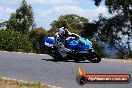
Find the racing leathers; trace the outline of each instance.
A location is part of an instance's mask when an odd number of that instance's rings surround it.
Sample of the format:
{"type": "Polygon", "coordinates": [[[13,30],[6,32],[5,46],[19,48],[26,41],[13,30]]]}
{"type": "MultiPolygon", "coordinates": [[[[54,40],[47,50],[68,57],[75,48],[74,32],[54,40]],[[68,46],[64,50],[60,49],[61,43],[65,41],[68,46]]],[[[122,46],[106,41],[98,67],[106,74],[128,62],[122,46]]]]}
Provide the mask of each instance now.
{"type": "Polygon", "coordinates": [[[67,57],[67,53],[70,52],[71,52],[71,50],[67,48],[66,49],[67,40],[66,39],[71,36],[74,37],[78,38],[78,35],[74,33],[70,33],[69,30],[67,36],[63,37],[65,36],[58,35],[60,34],[57,32],[54,37],[55,39],[55,45],[58,49],[58,51],[64,59],[65,58],[67,57]]]}

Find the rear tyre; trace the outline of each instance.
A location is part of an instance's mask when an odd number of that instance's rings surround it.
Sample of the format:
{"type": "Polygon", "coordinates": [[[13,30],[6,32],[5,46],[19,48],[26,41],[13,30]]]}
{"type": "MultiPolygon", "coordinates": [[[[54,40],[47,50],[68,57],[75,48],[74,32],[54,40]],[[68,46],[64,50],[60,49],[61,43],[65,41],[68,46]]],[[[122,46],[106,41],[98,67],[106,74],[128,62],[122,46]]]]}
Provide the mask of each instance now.
{"type": "Polygon", "coordinates": [[[54,57],[53,58],[54,63],[55,62],[59,61],[60,56],[57,50],[55,50],[57,49],[53,47],[48,49],[50,50],[48,51],[50,56],[54,57]]]}

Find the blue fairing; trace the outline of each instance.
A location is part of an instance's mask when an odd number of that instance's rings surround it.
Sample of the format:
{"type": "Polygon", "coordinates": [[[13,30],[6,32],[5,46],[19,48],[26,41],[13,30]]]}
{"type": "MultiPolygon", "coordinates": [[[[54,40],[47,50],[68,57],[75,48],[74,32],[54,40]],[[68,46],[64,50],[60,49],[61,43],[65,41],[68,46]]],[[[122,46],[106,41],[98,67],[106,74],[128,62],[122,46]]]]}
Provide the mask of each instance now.
{"type": "Polygon", "coordinates": [[[50,47],[54,45],[55,42],[54,37],[47,37],[49,38],[44,38],[43,41],[45,44],[45,45],[50,47]]]}
{"type": "MultiPolygon", "coordinates": [[[[66,47],[70,49],[77,48],[78,48],[82,51],[88,50],[92,45],[92,43],[87,39],[83,38],[80,36],[78,40],[72,39],[68,40],[70,41],[67,45],[66,47]],[[78,43],[81,41],[83,44],[78,43]]],[[[54,37],[47,37],[49,38],[44,38],[43,41],[45,44],[49,46],[54,45],[55,42],[54,37]]]]}
{"type": "Polygon", "coordinates": [[[92,43],[87,39],[80,37],[79,40],[74,40],[70,41],[70,42],[67,46],[67,48],[71,48],[69,49],[74,48],[78,48],[82,51],[88,50],[92,45],[92,43]],[[83,44],[79,44],[80,41],[84,43],[83,44]]]}

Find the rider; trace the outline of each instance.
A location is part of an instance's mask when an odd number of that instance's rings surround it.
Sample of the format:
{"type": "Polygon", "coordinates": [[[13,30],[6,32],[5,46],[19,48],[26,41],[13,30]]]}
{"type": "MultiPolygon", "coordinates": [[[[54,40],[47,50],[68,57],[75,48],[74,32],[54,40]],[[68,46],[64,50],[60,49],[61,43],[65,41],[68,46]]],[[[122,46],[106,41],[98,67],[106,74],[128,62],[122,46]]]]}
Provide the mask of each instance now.
{"type": "Polygon", "coordinates": [[[79,37],[77,34],[69,32],[65,27],[61,27],[57,33],[56,33],[54,37],[55,39],[55,45],[58,49],[58,51],[62,56],[63,58],[67,58],[67,53],[70,52],[71,52],[71,50],[67,48],[66,47],[66,43],[67,43],[66,39],[71,36],[76,38],[80,38],[79,37]]]}

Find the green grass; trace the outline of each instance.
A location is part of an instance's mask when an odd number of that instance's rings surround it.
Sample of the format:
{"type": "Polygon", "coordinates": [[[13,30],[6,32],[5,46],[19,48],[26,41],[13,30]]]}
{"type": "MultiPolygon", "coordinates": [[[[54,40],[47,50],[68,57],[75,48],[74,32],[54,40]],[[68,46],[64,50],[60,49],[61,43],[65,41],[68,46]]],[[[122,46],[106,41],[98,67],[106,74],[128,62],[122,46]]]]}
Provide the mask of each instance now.
{"type": "Polygon", "coordinates": [[[23,81],[19,81],[6,78],[2,77],[0,77],[0,88],[51,88],[46,85],[44,85],[40,83],[35,83],[23,81]]]}

